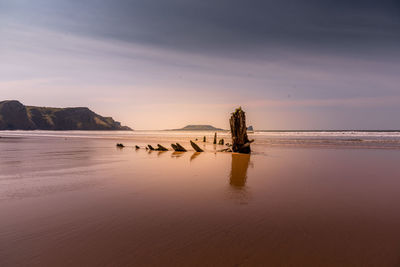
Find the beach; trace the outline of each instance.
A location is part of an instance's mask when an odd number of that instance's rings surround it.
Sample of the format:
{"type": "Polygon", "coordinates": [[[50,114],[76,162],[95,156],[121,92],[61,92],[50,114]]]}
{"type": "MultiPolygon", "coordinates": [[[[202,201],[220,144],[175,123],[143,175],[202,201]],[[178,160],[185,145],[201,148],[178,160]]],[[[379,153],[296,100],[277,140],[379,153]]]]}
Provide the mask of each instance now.
{"type": "MultiPolygon", "coordinates": [[[[400,202],[400,132],[256,132],[249,137],[255,139],[251,155],[215,152],[225,146],[211,144],[214,132],[137,131],[133,132],[29,131],[0,131],[0,266],[397,266],[400,262],[400,215],[396,204],[400,202]],[[143,148],[148,144],[169,146],[173,142],[180,142],[189,152],[148,151],[143,148]],[[188,141],[197,139],[196,143],[206,151],[198,154],[191,149],[188,141]],[[117,148],[115,143],[123,143],[125,148],[117,148]],[[202,142],[203,135],[207,135],[207,143],[202,142]]],[[[230,143],[228,132],[219,132],[218,136],[230,143]]]]}

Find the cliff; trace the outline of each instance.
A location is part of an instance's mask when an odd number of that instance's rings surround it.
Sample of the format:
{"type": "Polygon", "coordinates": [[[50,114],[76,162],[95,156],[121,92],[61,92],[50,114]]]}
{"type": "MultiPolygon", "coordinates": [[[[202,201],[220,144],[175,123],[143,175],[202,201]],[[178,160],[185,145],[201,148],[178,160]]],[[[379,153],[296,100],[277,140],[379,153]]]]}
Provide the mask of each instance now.
{"type": "Polygon", "coordinates": [[[95,113],[86,107],[66,108],[53,108],[45,107],[25,106],[18,101],[12,100],[8,101],[0,101],[0,130],[133,130],[126,126],[122,126],[119,122],[115,121],[110,117],[103,117],[95,113]]]}

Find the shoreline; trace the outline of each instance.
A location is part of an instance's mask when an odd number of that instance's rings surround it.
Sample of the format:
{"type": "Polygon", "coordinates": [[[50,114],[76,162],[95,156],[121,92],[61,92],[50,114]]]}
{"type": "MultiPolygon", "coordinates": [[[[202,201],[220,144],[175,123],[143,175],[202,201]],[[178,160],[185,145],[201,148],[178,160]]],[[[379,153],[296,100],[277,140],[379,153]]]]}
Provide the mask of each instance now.
{"type": "MultiPolygon", "coordinates": [[[[252,145],[256,151],[264,150],[270,147],[294,147],[313,148],[318,147],[322,148],[326,147],[330,148],[393,149],[400,149],[400,133],[394,132],[340,132],[336,133],[328,132],[287,132],[283,133],[257,132],[255,133],[250,133],[249,137],[256,140],[252,145]]],[[[205,150],[209,152],[213,152],[227,146],[211,144],[214,136],[215,131],[170,131],[146,131],[136,132],[86,131],[0,131],[0,142],[5,142],[13,138],[40,138],[76,139],[111,140],[117,143],[123,143],[128,146],[145,146],[159,143],[171,150],[170,143],[182,142],[188,150],[192,150],[189,144],[190,140],[194,141],[199,145],[204,146],[205,150]],[[203,136],[207,136],[207,143],[202,142],[203,136]]],[[[218,138],[224,138],[226,143],[231,143],[230,132],[217,132],[218,138]]]]}

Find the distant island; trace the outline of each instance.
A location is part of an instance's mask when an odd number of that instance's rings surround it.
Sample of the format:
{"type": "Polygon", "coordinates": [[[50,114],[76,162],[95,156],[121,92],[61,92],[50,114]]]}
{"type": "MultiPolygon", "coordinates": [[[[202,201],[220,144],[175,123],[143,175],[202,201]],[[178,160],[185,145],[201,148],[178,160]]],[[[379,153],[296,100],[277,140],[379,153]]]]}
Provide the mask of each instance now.
{"type": "Polygon", "coordinates": [[[188,125],[184,127],[179,129],[171,129],[168,131],[225,131],[224,129],[213,127],[215,126],[209,125],[188,125]]]}
{"type": "Polygon", "coordinates": [[[25,106],[18,101],[14,100],[0,101],[0,130],[133,130],[126,126],[122,126],[119,122],[115,121],[110,117],[103,117],[95,113],[86,107],[64,108],[39,107],[31,106],[25,106]]]}

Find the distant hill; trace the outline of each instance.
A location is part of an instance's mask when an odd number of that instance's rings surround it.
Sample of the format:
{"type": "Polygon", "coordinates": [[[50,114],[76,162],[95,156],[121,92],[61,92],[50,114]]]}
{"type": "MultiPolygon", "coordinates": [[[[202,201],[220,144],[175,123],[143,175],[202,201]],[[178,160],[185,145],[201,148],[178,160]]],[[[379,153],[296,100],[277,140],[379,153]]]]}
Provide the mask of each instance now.
{"type": "Polygon", "coordinates": [[[25,106],[18,101],[14,100],[8,101],[0,101],[0,130],[133,130],[126,126],[122,126],[119,122],[115,121],[110,117],[103,117],[95,113],[88,108],[84,107],[68,108],[53,108],[45,107],[25,106]]]}
{"type": "Polygon", "coordinates": [[[179,129],[172,129],[172,131],[224,131],[224,129],[217,128],[213,126],[209,125],[188,125],[184,127],[179,129]]]}

